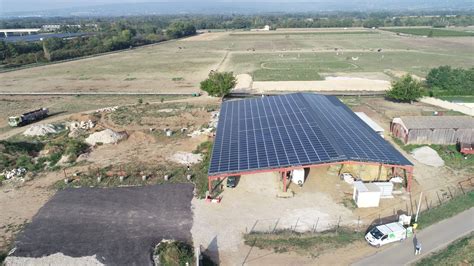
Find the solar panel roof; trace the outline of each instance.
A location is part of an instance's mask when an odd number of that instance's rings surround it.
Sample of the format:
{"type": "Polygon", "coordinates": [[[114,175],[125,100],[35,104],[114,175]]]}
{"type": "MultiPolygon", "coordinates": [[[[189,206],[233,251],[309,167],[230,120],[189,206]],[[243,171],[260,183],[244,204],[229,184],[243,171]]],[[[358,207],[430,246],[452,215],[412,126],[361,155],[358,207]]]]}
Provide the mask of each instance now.
{"type": "Polygon", "coordinates": [[[405,166],[412,165],[405,157],[374,131],[346,106],[335,97],[310,93],[295,93],[291,94],[223,102],[221,108],[218,125],[209,168],[209,175],[245,172],[257,170],[347,161],[372,162],[405,166]]]}

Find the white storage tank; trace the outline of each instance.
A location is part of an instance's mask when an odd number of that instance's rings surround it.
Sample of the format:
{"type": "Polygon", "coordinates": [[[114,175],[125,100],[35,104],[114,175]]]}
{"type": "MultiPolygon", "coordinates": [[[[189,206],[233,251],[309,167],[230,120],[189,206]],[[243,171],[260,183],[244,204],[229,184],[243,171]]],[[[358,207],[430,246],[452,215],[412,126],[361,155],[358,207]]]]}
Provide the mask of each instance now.
{"type": "Polygon", "coordinates": [[[304,184],[305,178],[305,171],[302,167],[302,169],[295,169],[292,171],[292,175],[291,179],[293,183],[294,183],[301,186],[304,184]]]}
{"type": "Polygon", "coordinates": [[[378,207],[379,205],[381,194],[380,188],[376,185],[372,183],[364,183],[361,181],[355,181],[354,184],[353,199],[356,204],[359,208],[378,207]]]}

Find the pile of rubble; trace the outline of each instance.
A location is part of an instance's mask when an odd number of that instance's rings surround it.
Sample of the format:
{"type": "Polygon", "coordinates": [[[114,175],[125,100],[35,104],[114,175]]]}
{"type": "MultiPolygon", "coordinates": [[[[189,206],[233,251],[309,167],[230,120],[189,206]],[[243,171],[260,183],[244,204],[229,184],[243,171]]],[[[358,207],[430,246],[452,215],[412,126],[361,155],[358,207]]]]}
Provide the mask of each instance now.
{"type": "Polygon", "coordinates": [[[23,135],[28,136],[44,136],[48,134],[54,134],[58,133],[58,132],[55,126],[51,124],[37,124],[39,125],[34,125],[28,128],[23,134],[23,135]]]}
{"type": "Polygon", "coordinates": [[[185,165],[189,165],[198,163],[202,161],[202,154],[196,154],[185,152],[178,151],[170,157],[170,160],[177,163],[185,165]]]}
{"type": "Polygon", "coordinates": [[[114,144],[127,137],[127,134],[123,132],[116,132],[110,129],[105,129],[105,130],[97,132],[92,134],[87,138],[85,140],[86,143],[92,146],[93,146],[100,143],[101,144],[114,144]]]}
{"type": "Polygon", "coordinates": [[[70,122],[67,126],[68,129],[71,130],[71,131],[80,129],[87,130],[91,129],[95,127],[95,125],[93,121],[89,119],[88,121],[76,121],[70,122]]]}
{"type": "Polygon", "coordinates": [[[8,170],[4,170],[4,171],[0,173],[0,176],[4,176],[5,178],[5,179],[9,180],[13,178],[22,177],[25,175],[27,170],[24,168],[16,168],[18,169],[8,170]]]}
{"type": "Polygon", "coordinates": [[[111,112],[115,111],[120,107],[118,106],[115,106],[111,107],[107,107],[98,109],[94,112],[98,113],[107,112],[111,112]]]}
{"type": "Polygon", "coordinates": [[[71,137],[75,138],[80,136],[84,134],[85,132],[86,131],[91,129],[95,127],[95,123],[91,120],[90,119],[87,121],[75,121],[68,123],[66,127],[68,128],[70,132],[68,136],[71,137]]]}
{"type": "Polygon", "coordinates": [[[216,129],[218,121],[219,116],[219,112],[218,111],[215,111],[211,112],[211,119],[209,123],[207,128],[202,128],[194,131],[187,135],[187,136],[192,137],[203,135],[203,134],[208,135],[216,129]]]}

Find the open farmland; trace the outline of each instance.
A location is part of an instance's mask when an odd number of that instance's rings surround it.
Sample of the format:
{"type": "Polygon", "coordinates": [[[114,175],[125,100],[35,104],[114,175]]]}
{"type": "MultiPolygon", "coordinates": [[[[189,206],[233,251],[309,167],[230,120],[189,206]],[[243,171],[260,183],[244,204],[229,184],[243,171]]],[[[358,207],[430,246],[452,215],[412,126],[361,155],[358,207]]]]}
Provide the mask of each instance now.
{"type": "Polygon", "coordinates": [[[409,34],[414,35],[427,36],[431,34],[432,37],[457,37],[474,36],[474,33],[466,31],[456,30],[445,29],[431,28],[386,28],[383,30],[385,30],[398,33],[409,34]]]}
{"type": "MultiPolygon", "coordinates": [[[[388,80],[398,77],[398,73],[409,73],[424,77],[431,68],[447,64],[456,67],[472,67],[474,60],[474,37],[424,38],[417,36],[401,36],[385,31],[355,28],[344,30],[327,29],[281,30],[266,32],[211,32],[184,39],[101,56],[4,73],[0,73],[2,84],[0,92],[66,92],[79,93],[110,92],[191,93],[199,90],[199,82],[205,79],[210,70],[231,71],[237,74],[250,74],[255,81],[317,81],[329,76],[365,78],[369,80],[388,80]]],[[[385,84],[380,90],[387,89],[385,84]]]]}

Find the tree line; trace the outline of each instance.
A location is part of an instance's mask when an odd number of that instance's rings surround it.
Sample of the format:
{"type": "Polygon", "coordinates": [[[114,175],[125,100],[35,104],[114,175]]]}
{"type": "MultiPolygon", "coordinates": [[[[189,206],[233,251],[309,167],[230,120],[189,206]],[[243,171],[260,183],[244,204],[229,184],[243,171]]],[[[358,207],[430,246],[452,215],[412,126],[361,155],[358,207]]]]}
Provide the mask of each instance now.
{"type": "Polygon", "coordinates": [[[119,20],[118,22],[112,23],[108,23],[101,25],[98,32],[93,32],[88,35],[71,39],[53,38],[49,38],[36,42],[10,42],[0,41],[0,57],[3,67],[15,67],[28,64],[50,62],[103,53],[113,51],[132,48],[138,46],[156,43],[172,39],[179,38],[196,34],[196,28],[189,22],[179,21],[153,25],[149,23],[133,23],[133,21],[119,20]]]}
{"type": "Polygon", "coordinates": [[[426,78],[426,82],[422,82],[415,79],[410,75],[406,75],[399,80],[392,83],[392,87],[386,94],[387,97],[398,101],[407,102],[415,101],[424,95],[432,96],[470,96],[474,95],[474,68],[467,69],[459,68],[453,68],[447,65],[431,69],[426,78]]]}

